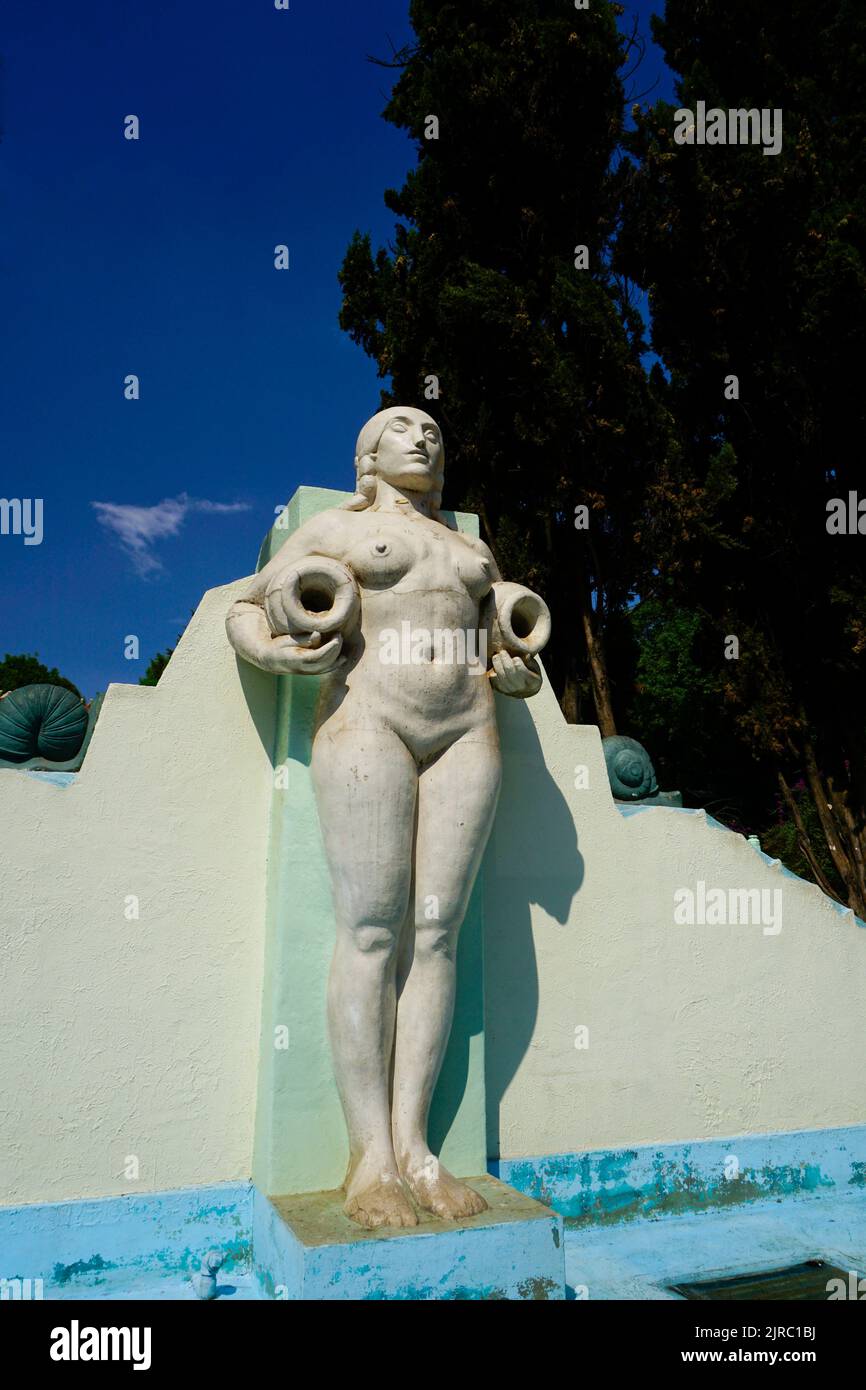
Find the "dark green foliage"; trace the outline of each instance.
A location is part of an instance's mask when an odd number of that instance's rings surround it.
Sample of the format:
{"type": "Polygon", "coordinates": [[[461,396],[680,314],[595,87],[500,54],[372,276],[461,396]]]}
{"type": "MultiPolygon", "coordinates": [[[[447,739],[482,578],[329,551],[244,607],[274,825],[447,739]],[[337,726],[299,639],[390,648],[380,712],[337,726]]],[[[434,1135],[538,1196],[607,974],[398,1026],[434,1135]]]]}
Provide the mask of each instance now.
{"type": "Polygon", "coordinates": [[[7,653],[0,663],[0,693],[15,690],[27,685],[36,684],[56,685],[65,688],[80,697],[80,691],[55,668],[49,669],[39,661],[38,653],[14,655],[7,653]]]}
{"type": "Polygon", "coordinates": [[[144,676],[139,679],[139,685],[156,686],[173,653],[174,648],[169,648],[163,652],[159,652],[150,660],[144,676]]]}
{"type": "MultiPolygon", "coordinates": [[[[781,798],[777,798],[774,815],[759,834],[762,849],[768,854],[781,860],[789,869],[805,878],[815,878],[809,861],[802,850],[798,838],[797,828],[781,798]]],[[[821,823],[805,782],[800,782],[792,790],[809,839],[825,879],[840,900],[846,900],[845,885],[836,870],[822,833],[821,823]]]]}
{"type": "Polygon", "coordinates": [[[862,537],[827,535],[826,502],[862,485],[861,448],[866,420],[862,375],[866,342],[866,163],[864,101],[866,86],[866,9],[842,0],[794,1],[784,6],[669,0],[655,33],[680,81],[681,105],[783,109],[783,151],[774,158],[751,146],[691,146],[674,144],[674,109],[661,103],[637,116],[637,132],[627,139],[636,164],[623,171],[624,217],[614,263],[648,291],[653,317],[652,345],[670,371],[670,384],[656,383],[675,423],[680,448],[670,453],[656,482],[647,530],[671,599],[704,614],[717,646],[709,670],[719,672],[727,728],[789,784],[804,773],[824,848],[811,847],[817,861],[830,852],[851,905],[866,910],[863,851],[866,846],[866,567],[862,537]],[[740,661],[723,661],[723,641],[729,633],[740,638],[740,661]],[[740,400],[724,399],[725,376],[739,376],[740,400]]]}
{"type": "Polygon", "coordinates": [[[424,403],[425,382],[437,376],[442,394],[428,408],[443,424],[449,458],[445,504],[477,511],[504,570],[543,592],[554,613],[554,639],[546,661],[568,717],[619,729],[646,742],[662,781],[736,828],[768,835],[824,886],[866,914],[866,540],[826,533],[826,502],[860,485],[866,402],[860,379],[866,359],[866,112],[866,9],[847,0],[762,6],[751,0],[669,0],[655,33],[680,80],[679,104],[783,110],[784,145],[776,158],[753,146],[685,146],[674,143],[674,107],[659,103],[623,131],[619,7],[597,0],[584,12],[561,0],[463,0],[456,4],[414,2],[409,8],[418,42],[397,59],[401,72],[384,115],[416,140],[418,161],[402,189],[385,194],[397,222],[392,246],[378,249],[357,232],[343,263],[341,325],[378,362],[384,402],[424,403]],[[647,375],[634,284],[648,293],[657,366],[647,375]],[[574,246],[589,246],[589,270],[575,269],[574,246]],[[589,508],[589,531],[573,528],[578,504],[589,508]],[[725,377],[739,377],[739,399],[725,399],[725,377]],[[424,139],[428,116],[439,118],[439,140],[424,139]],[[739,640],[739,660],[725,659],[729,636],[739,640]]]}
{"type": "Polygon", "coordinates": [[[590,648],[596,711],[602,726],[613,723],[612,696],[605,686],[604,640],[609,626],[623,610],[645,560],[638,543],[643,477],[661,438],[659,416],[640,363],[642,322],[608,267],[617,210],[616,188],[608,173],[621,131],[623,95],[618,71],[625,52],[613,5],[601,2],[580,13],[556,0],[465,0],[452,4],[414,2],[409,8],[418,43],[408,53],[384,116],[418,141],[418,163],[401,190],[384,195],[397,220],[393,247],[373,251],[368,237],[357,232],[343,264],[341,324],[391,378],[382,403],[424,403],[425,381],[437,376],[442,394],[427,407],[444,425],[447,453],[446,504],[476,510],[504,571],[543,592],[553,610],[555,638],[547,660],[570,717],[594,717],[579,697],[587,687],[590,648]],[[590,532],[574,529],[575,506],[591,510],[590,532]],[[433,113],[439,118],[439,139],[424,139],[425,121],[433,113]],[[575,248],[588,246],[589,269],[575,269],[575,248]]]}

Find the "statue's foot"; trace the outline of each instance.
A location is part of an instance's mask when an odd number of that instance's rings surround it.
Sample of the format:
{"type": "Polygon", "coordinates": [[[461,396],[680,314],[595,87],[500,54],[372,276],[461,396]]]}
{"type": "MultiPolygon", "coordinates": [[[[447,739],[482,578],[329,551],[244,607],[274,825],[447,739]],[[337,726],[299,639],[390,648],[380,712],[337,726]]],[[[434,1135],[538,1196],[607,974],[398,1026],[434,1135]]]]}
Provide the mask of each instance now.
{"type": "Polygon", "coordinates": [[[381,1226],[410,1227],[418,1224],[418,1218],[397,1171],[390,1172],[372,1169],[362,1162],[347,1179],[344,1211],[356,1223],[368,1229],[374,1229],[381,1226]]]}
{"type": "Polygon", "coordinates": [[[460,1220],[477,1215],[487,1209],[488,1205],[484,1198],[463,1182],[456,1178],[432,1155],[426,1152],[422,1158],[410,1159],[400,1165],[401,1175],[419,1207],[436,1215],[450,1220],[460,1220]]]}

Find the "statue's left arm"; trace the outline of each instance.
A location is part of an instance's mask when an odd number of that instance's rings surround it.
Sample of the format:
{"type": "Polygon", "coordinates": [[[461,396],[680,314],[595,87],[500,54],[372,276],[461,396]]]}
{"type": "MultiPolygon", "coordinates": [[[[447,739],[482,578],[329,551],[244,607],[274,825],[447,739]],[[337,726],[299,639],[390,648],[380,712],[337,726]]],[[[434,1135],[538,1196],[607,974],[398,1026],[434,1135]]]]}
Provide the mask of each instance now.
{"type": "Polygon", "coordinates": [[[492,553],[479,541],[474,541],[473,546],[481,551],[488,564],[493,581],[487,604],[486,620],[491,639],[492,658],[489,676],[492,687],[501,694],[524,699],[536,694],[542,685],[542,676],[535,658],[547,643],[550,633],[550,613],[543,599],[525,586],[503,581],[492,553]]]}

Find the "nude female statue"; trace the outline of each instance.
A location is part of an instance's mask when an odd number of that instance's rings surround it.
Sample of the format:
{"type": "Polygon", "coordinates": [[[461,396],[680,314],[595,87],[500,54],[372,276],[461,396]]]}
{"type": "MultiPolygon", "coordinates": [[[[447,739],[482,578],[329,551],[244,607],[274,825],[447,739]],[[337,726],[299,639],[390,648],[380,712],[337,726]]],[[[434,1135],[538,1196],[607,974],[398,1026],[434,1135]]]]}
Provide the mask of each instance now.
{"type": "Polygon", "coordinates": [[[456,941],[494,814],[500,782],[500,757],[493,691],[524,698],[538,691],[542,679],[532,657],[549,635],[549,615],[543,601],[521,586],[503,584],[490,550],[480,541],[450,529],[439,511],[444,465],[441,431],[429,415],[415,408],[394,407],[376,414],[361,430],[356,453],[357,493],[346,505],[315,516],[290,537],[227,616],[228,637],[240,656],[269,672],[323,675],[312,753],[312,775],[333,888],[336,940],[328,990],[328,1020],[335,1072],[350,1139],[345,1211],[367,1228],[416,1225],[414,1204],[446,1218],[465,1218],[486,1209],[483,1198],[448,1172],[428,1151],[427,1115],[453,1020],[456,941]],[[468,633],[481,645],[482,662],[443,660],[435,632],[468,633]],[[413,633],[412,660],[385,659],[386,646],[400,630],[413,633]],[[491,667],[483,657],[486,638],[493,648],[491,667]]]}

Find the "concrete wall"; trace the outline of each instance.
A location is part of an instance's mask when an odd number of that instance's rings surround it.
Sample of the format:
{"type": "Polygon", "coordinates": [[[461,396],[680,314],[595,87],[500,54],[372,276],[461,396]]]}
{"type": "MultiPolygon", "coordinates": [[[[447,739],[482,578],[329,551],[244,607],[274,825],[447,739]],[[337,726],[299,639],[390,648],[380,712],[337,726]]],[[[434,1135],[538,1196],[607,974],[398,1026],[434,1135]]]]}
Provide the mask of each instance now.
{"type": "Polygon", "coordinates": [[[223,628],[226,609],[245,586],[241,581],[206,594],[157,688],[110,686],[82,769],[71,785],[61,788],[22,771],[0,770],[0,1204],[58,1200],[249,1178],[258,1051],[267,824],[272,784],[273,683],[252,668],[240,673],[223,628]],[[141,1163],[137,1182],[123,1175],[129,1154],[141,1163]],[[126,919],[128,895],[139,898],[139,920],[126,919]]]}
{"type": "MultiPolygon", "coordinates": [[[[256,1094],[260,1085],[259,1164],[266,1187],[284,1180],[280,1154],[295,1141],[285,1113],[269,1108],[279,1089],[305,1110],[291,1162],[304,1166],[323,1137],[315,1116],[327,1115],[324,1163],[335,1182],[344,1151],[319,1013],[318,1059],[303,1089],[260,1068],[260,1044],[272,1047],[272,1023],[285,1012],[272,979],[262,1014],[267,871],[277,682],[237,662],[224,634],[224,614],[247,580],[207,593],[158,687],[110,686],[82,772],[65,788],[20,771],[0,770],[0,1204],[50,1201],[244,1180],[252,1174],[256,1094]],[[140,900],[138,921],[124,915],[129,894],[140,900]],[[136,1181],[123,1173],[129,1154],[141,1162],[136,1181]]],[[[699,813],[651,808],[623,818],[610,796],[597,729],[566,725],[549,686],[532,701],[498,700],[505,765],[505,783],[477,898],[485,904],[486,1037],[472,1007],[462,1011],[437,1105],[436,1140],[471,1142],[479,1068],[485,1055],[489,1154],[507,1159],[653,1143],[859,1124],[866,1108],[861,1022],[866,1012],[866,934],[853,917],[699,813]],[[713,887],[782,889],[782,930],[766,936],[760,925],[676,926],[673,893],[700,880],[713,887]],[[589,787],[575,786],[579,767],[587,768],[589,787]]],[[[300,875],[318,827],[298,824],[293,864],[300,875]]],[[[331,923],[322,920],[317,971],[329,955],[331,923]]],[[[298,965],[283,940],[281,971],[298,965]]],[[[466,959],[478,963],[479,952],[470,932],[466,959]]]]}
{"type": "Polygon", "coordinates": [[[857,1125],[866,1113],[866,1073],[862,1029],[866,1006],[866,931],[853,915],[699,812],[649,807],[623,817],[610,796],[598,729],[567,725],[548,686],[531,702],[499,701],[506,769],[500,806],[485,867],[486,1034],[488,1133],[491,1154],[511,1158],[731,1135],[857,1125]],[[761,925],[687,926],[674,922],[674,893],[700,881],[713,888],[781,889],[782,925],[777,935],[764,934],[761,925]],[[575,1048],[576,1028],[589,1029],[589,1047],[575,1048]],[[577,789],[579,767],[588,771],[589,788],[577,789]]]}

